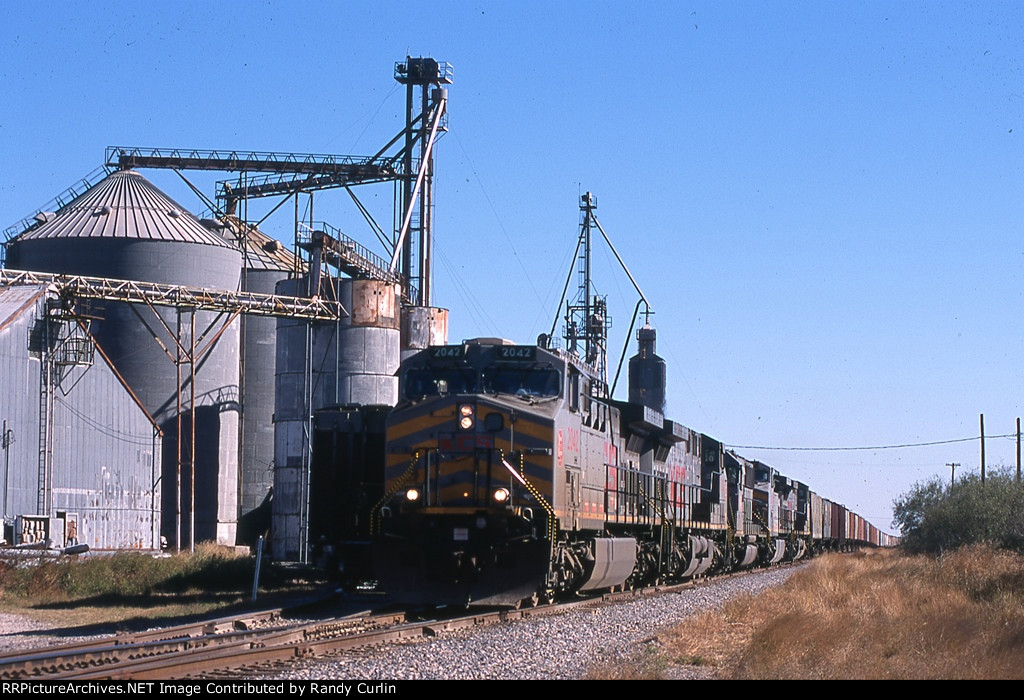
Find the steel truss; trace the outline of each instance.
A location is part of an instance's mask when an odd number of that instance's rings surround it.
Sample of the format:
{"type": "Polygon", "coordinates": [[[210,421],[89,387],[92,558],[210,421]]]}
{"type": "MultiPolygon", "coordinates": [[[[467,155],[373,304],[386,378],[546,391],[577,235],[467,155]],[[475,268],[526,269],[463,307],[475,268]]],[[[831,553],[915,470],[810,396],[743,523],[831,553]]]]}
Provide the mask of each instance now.
{"type": "Polygon", "coordinates": [[[333,321],[348,316],[348,312],[337,302],[318,298],[305,298],[237,291],[216,290],[124,280],[0,269],[0,285],[56,285],[59,296],[77,299],[95,299],[199,310],[304,319],[315,321],[333,321]]]}

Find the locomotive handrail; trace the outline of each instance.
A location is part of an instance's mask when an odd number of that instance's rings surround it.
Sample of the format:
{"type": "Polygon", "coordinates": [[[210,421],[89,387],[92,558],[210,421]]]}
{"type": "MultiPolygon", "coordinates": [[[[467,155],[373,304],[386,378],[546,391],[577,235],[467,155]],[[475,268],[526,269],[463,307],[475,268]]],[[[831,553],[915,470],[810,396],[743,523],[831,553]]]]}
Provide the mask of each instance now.
{"type": "MultiPolygon", "coordinates": [[[[525,455],[521,450],[519,453],[519,471],[523,481],[527,489],[534,498],[538,501],[548,514],[548,539],[553,545],[556,540],[556,515],[554,510],[540,491],[530,482],[525,473],[525,455]]],[[[504,451],[499,449],[499,458],[505,464],[504,451]]],[[[552,546],[552,554],[555,552],[552,546]]]]}
{"type": "Polygon", "coordinates": [[[406,479],[412,471],[419,460],[420,453],[417,450],[413,455],[405,472],[396,480],[394,488],[389,492],[385,493],[371,511],[370,535],[381,534],[376,530],[379,525],[379,518],[383,505],[388,501],[395,496],[404,484],[406,479]]]}

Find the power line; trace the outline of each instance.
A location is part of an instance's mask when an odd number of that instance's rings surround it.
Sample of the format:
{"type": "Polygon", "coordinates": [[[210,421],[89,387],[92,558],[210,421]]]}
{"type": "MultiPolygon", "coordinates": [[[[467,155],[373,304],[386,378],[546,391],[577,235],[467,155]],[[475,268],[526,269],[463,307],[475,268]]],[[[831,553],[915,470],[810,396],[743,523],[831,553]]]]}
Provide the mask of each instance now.
{"type": "Polygon", "coordinates": [[[513,256],[522,270],[525,278],[539,303],[544,304],[533,282],[532,276],[517,252],[515,245],[495,207],[464,145],[456,132],[452,132],[466,159],[468,165],[478,183],[479,187],[493,214],[500,229],[507,241],[513,256]]]}
{"type": "MultiPolygon", "coordinates": [[[[747,449],[789,451],[820,451],[824,452],[835,451],[861,451],[895,449],[913,448],[967,442],[979,440],[980,436],[928,442],[872,446],[832,447],[805,447],[771,446],[735,445],[725,445],[732,449],[747,449]]],[[[986,438],[1005,438],[1016,437],[1015,433],[1006,435],[991,435],[986,438]]]]}
{"type": "Polygon", "coordinates": [[[54,400],[65,407],[71,414],[91,427],[97,432],[120,442],[143,446],[149,446],[153,443],[151,436],[137,433],[129,433],[95,420],[91,415],[79,410],[74,405],[55,395],[54,400]]]}

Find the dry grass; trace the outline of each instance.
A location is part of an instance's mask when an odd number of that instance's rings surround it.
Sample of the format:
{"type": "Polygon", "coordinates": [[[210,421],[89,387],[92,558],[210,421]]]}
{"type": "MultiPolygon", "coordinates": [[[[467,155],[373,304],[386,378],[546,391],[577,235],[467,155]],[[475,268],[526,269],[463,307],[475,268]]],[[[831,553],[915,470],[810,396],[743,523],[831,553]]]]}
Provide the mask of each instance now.
{"type": "Polygon", "coordinates": [[[1024,679],[1024,556],[973,546],[937,558],[905,556],[892,552],[822,557],[792,576],[784,587],[759,595],[735,599],[718,612],[698,616],[659,638],[659,652],[668,671],[649,672],[657,665],[649,663],[635,673],[622,666],[618,678],[672,677],[672,668],[697,662],[705,671],[710,665],[720,679],[1024,679]]]}
{"type": "MultiPolygon", "coordinates": [[[[232,549],[206,544],[198,546],[195,553],[182,553],[167,557],[155,557],[150,554],[130,552],[84,557],[0,557],[0,611],[24,615],[50,624],[63,624],[69,627],[143,619],[186,617],[249,604],[255,559],[232,549]]],[[[289,573],[268,565],[261,573],[261,596],[312,589],[318,582],[297,579],[289,573]]]]}

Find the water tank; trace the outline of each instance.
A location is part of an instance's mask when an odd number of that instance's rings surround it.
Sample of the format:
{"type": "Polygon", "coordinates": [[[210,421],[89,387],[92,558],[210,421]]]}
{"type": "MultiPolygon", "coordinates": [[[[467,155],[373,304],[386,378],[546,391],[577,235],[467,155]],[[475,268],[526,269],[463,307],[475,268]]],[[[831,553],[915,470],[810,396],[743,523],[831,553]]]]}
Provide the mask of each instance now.
{"type": "Polygon", "coordinates": [[[629,402],[649,407],[664,414],[666,399],[666,362],[656,354],[656,331],[649,325],[645,325],[637,331],[638,353],[630,358],[628,371],[629,377],[629,402]]]}

